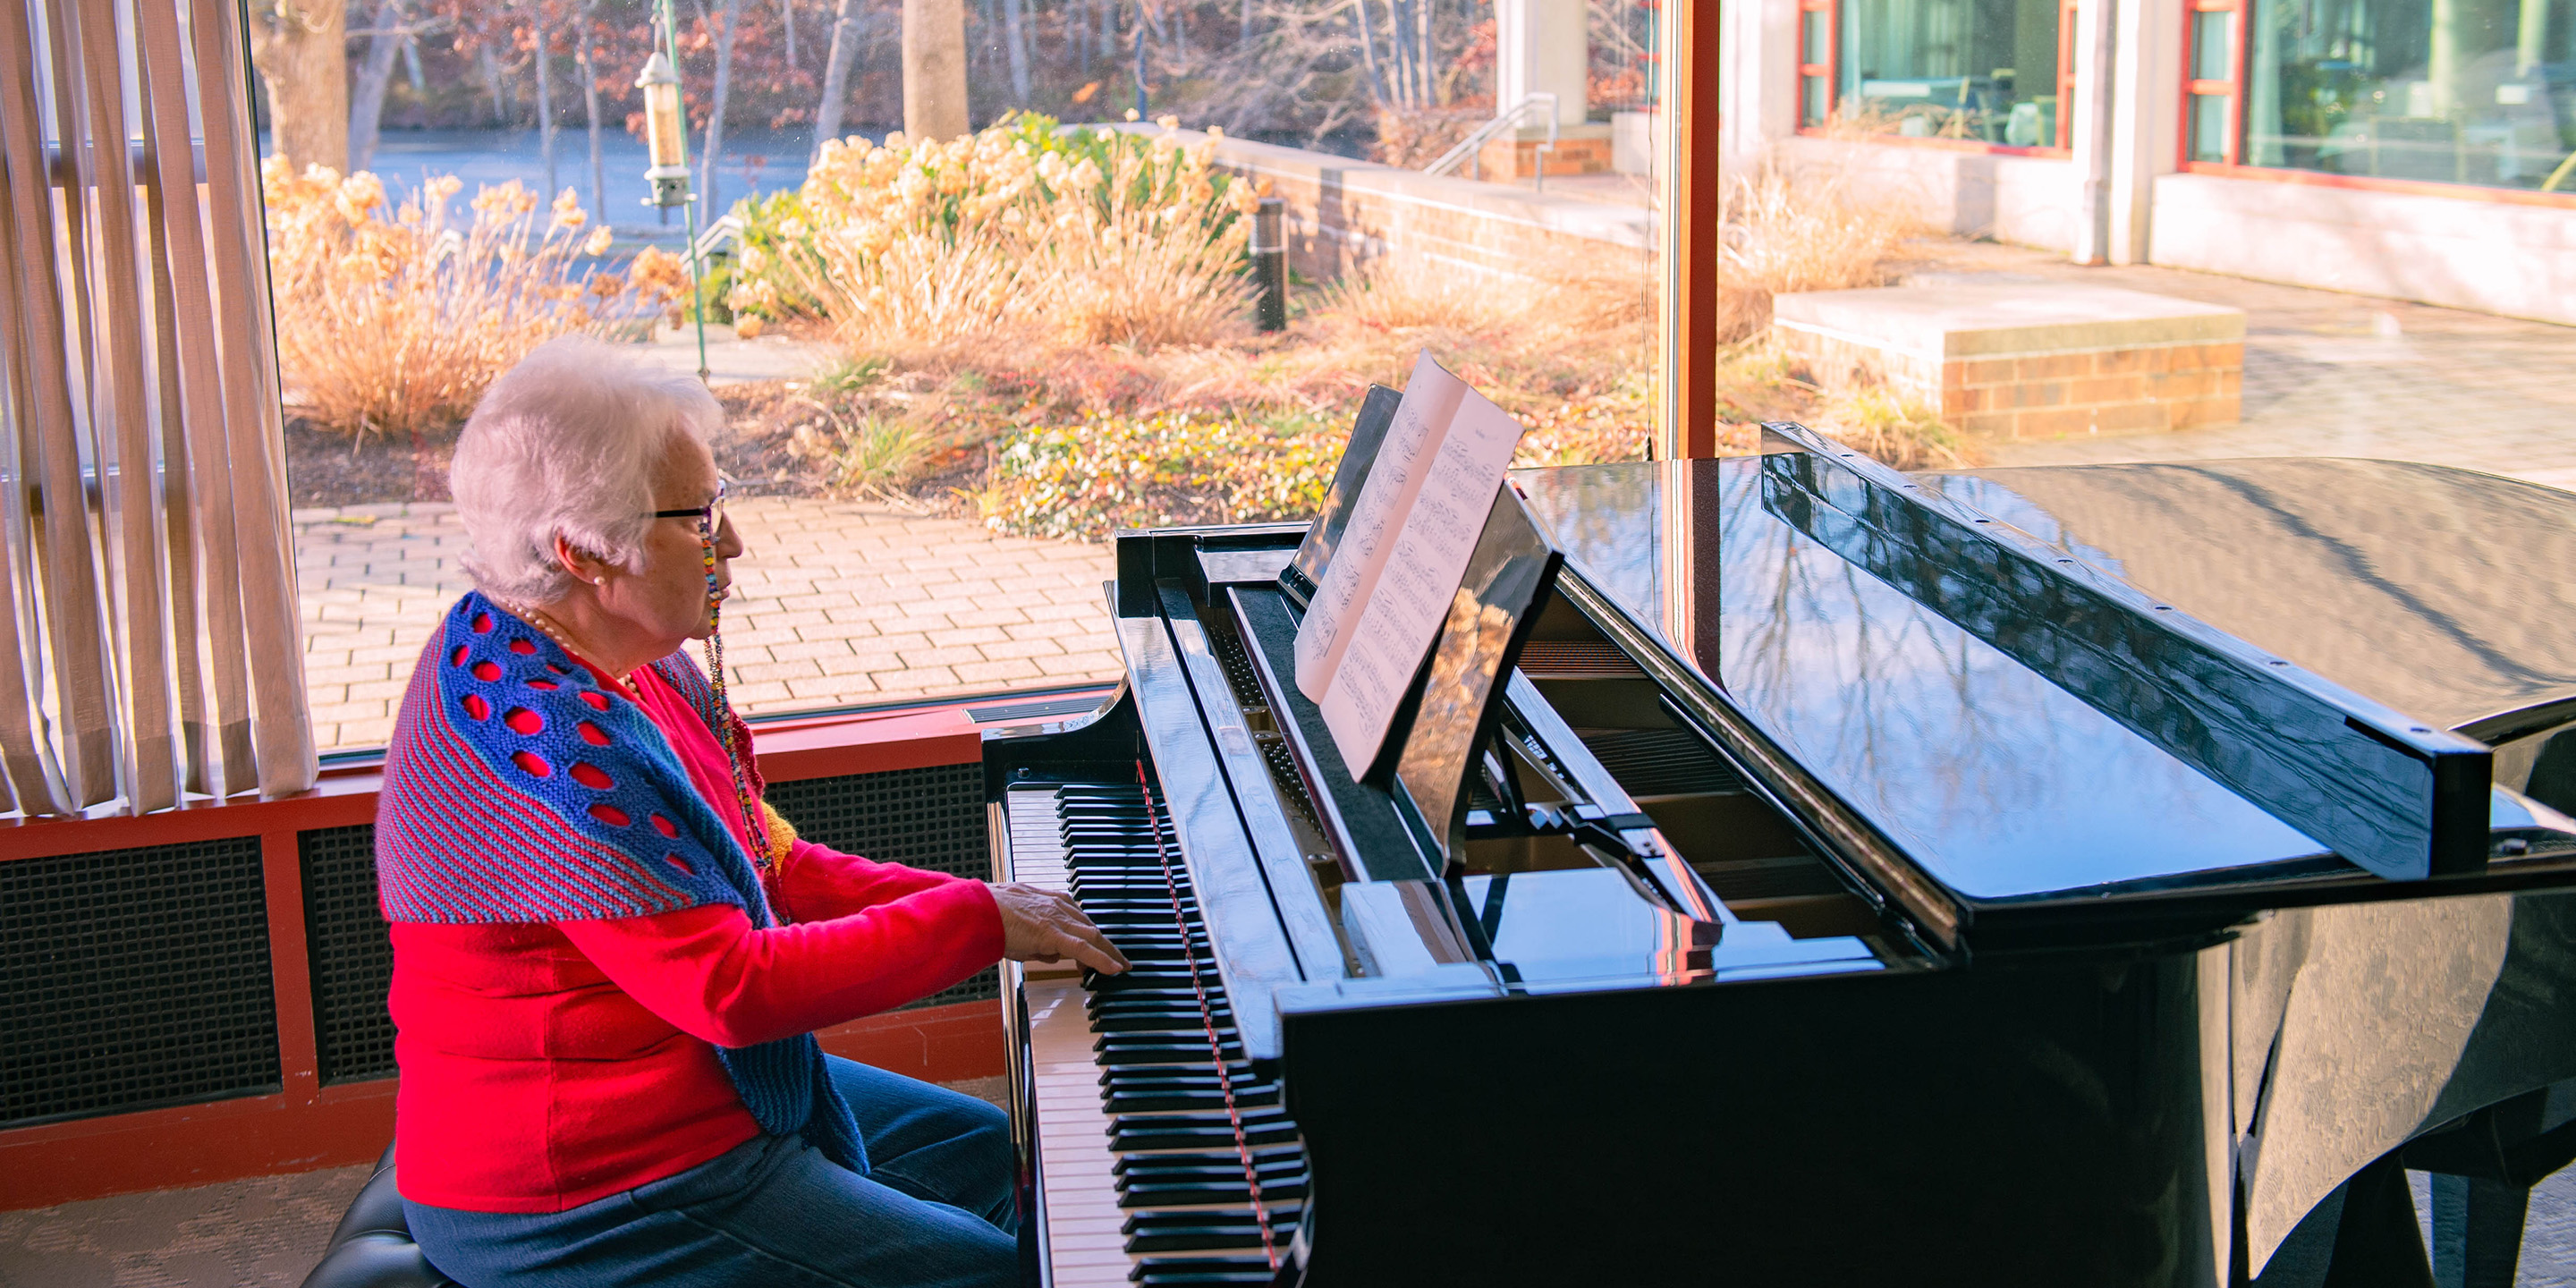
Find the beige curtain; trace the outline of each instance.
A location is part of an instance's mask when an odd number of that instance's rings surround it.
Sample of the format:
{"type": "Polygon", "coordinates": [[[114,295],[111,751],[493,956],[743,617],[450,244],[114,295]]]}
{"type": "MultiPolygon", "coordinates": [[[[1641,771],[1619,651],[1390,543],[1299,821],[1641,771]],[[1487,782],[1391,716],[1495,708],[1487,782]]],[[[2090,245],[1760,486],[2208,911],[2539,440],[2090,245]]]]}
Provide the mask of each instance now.
{"type": "Polygon", "coordinates": [[[314,783],[317,759],[307,721],[254,141],[248,130],[246,58],[237,0],[0,0],[0,477],[0,538],[0,764],[14,807],[29,814],[158,810],[195,796],[298,792],[314,783]]]}

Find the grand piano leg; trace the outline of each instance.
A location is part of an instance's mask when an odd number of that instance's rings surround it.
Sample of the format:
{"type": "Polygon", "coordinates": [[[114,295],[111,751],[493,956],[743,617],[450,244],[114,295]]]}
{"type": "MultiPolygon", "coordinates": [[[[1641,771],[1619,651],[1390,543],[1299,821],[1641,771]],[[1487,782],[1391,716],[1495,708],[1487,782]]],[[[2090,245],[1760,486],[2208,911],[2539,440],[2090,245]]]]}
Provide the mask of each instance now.
{"type": "Polygon", "coordinates": [[[2433,1261],[2438,1288],[2514,1288],[2529,1199],[2529,1188],[2508,1181],[2436,1173],[2432,1175],[2433,1261]]]}
{"type": "Polygon", "coordinates": [[[2402,1162],[2393,1154],[2363,1169],[2316,1206],[2290,1234],[2254,1283],[2255,1288],[2436,1288],[2402,1162]]]}

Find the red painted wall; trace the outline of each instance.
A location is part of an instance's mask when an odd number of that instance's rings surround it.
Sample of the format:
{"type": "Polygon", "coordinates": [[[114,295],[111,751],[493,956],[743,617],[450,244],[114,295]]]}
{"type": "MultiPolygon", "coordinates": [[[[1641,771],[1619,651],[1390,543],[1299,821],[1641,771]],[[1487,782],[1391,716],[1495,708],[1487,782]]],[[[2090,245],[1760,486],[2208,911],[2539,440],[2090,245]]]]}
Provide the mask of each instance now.
{"type": "MultiPolygon", "coordinates": [[[[332,770],[314,790],[286,798],[195,805],[141,817],[0,821],[0,862],[246,835],[261,837],[283,1081],[279,1094],[97,1117],[0,1131],[0,1210],[361,1163],[373,1160],[392,1137],[394,1080],[320,1086],[296,833],[373,821],[379,777],[372,765],[332,770]]],[[[981,736],[959,703],[761,723],[757,735],[762,773],[773,782],[976,762],[981,736]]],[[[1006,1068],[999,1006],[988,1001],[886,1013],[822,1032],[826,1050],[929,1082],[1000,1076],[1006,1068]]]]}

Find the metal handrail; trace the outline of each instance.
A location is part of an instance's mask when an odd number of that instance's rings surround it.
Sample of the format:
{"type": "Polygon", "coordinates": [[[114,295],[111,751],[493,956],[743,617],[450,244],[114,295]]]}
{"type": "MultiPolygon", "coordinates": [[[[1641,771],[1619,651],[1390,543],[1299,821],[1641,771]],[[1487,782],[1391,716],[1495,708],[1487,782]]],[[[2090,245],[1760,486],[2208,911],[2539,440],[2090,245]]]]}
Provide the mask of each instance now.
{"type": "MultiPolygon", "coordinates": [[[[1547,110],[1545,120],[1548,138],[1536,149],[1542,153],[1553,153],[1558,141],[1558,94],[1543,91],[1527,94],[1519,102],[1479,127],[1454,147],[1424,168],[1423,173],[1434,176],[1450,173],[1463,161],[1479,157],[1483,144],[1507,129],[1517,128],[1517,121],[1534,107],[1544,106],[1547,110]]],[[[1542,159],[1536,179],[1538,186],[1543,189],[1544,163],[1542,159]]],[[[1481,179],[1480,164],[1470,176],[1481,179]]]]}

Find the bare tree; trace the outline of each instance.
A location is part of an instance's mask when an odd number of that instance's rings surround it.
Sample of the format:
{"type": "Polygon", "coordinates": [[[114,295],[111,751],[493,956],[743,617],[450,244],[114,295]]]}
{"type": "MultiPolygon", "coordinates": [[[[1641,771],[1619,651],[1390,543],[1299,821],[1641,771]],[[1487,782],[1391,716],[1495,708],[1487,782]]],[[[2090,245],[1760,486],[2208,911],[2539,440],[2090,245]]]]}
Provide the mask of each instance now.
{"type": "Polygon", "coordinates": [[[711,109],[707,122],[700,188],[707,219],[711,221],[725,213],[719,197],[719,167],[730,85],[737,22],[742,0],[725,0],[717,36],[717,61],[711,97],[711,109]]]}
{"type": "Polygon", "coordinates": [[[364,60],[360,65],[352,97],[347,135],[348,165],[352,171],[368,169],[378,142],[382,108],[395,62],[411,35],[404,24],[404,0],[381,0],[376,6],[364,60]]]}
{"type": "Polygon", "coordinates": [[[848,90],[848,75],[862,39],[862,28],[866,19],[860,0],[838,0],[837,8],[825,72],[815,115],[814,149],[818,156],[823,142],[839,136],[848,90]]]}
{"type": "Polygon", "coordinates": [[[276,153],[297,171],[316,164],[344,171],[348,166],[349,91],[345,30],[345,0],[254,0],[246,6],[252,61],[265,84],[276,153]]]}
{"type": "Polygon", "coordinates": [[[593,56],[598,0],[585,0],[579,16],[575,58],[582,77],[592,184],[592,209],[603,228],[611,223],[606,201],[602,127],[599,98],[599,75],[593,56]]]}
{"type": "Polygon", "coordinates": [[[1014,107],[1027,107],[1031,96],[1030,60],[1023,29],[1023,0],[1003,0],[1003,16],[1014,107]]]}
{"type": "Polygon", "coordinates": [[[547,6],[548,0],[533,0],[531,11],[533,35],[532,69],[536,82],[536,111],[539,127],[541,156],[546,176],[545,196],[550,200],[561,191],[555,145],[556,124],[551,99],[551,54],[547,6]]]}

